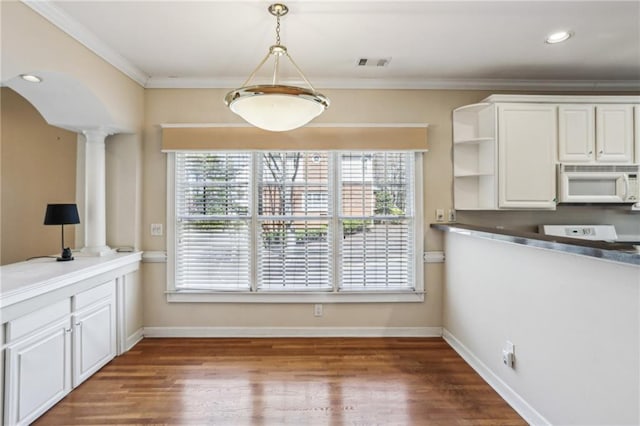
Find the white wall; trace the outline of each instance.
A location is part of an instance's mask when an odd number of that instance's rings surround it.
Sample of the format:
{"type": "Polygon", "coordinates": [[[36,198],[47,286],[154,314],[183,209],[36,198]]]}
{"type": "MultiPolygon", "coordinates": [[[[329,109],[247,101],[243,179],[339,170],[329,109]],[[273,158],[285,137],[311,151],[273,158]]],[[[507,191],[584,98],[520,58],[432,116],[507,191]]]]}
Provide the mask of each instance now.
{"type": "Polygon", "coordinates": [[[444,298],[444,327],[452,342],[465,352],[471,364],[483,371],[489,382],[512,393],[503,394],[510,403],[518,404],[530,422],[563,425],[619,425],[640,423],[640,267],[604,261],[593,258],[451,233],[445,236],[446,256],[444,298]],[[515,344],[516,368],[512,370],[502,364],[501,351],[507,339],[515,344]]]}

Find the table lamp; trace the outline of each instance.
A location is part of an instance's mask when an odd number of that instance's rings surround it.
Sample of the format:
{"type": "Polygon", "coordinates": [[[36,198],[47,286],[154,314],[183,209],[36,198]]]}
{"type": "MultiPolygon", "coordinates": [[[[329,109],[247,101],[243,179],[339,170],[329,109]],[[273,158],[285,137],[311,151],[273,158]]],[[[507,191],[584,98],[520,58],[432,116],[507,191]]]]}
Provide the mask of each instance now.
{"type": "Polygon", "coordinates": [[[62,238],[61,242],[62,252],[60,257],[57,257],[57,261],[66,261],[75,260],[71,253],[71,248],[64,248],[64,224],[80,224],[79,216],[76,204],[48,204],[44,220],[44,225],[62,225],[62,238]]]}

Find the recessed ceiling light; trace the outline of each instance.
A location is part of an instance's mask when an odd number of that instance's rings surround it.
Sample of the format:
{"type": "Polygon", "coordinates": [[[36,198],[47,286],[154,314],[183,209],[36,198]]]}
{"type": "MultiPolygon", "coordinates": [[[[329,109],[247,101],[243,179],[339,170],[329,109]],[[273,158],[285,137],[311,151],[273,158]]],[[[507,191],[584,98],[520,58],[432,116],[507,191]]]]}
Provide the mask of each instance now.
{"type": "Polygon", "coordinates": [[[39,83],[43,81],[42,78],[36,75],[28,74],[21,74],[20,76],[23,80],[34,83],[39,83]]]}
{"type": "Polygon", "coordinates": [[[570,31],[558,31],[547,36],[545,42],[549,44],[553,44],[562,42],[568,40],[574,34],[570,31]]]}

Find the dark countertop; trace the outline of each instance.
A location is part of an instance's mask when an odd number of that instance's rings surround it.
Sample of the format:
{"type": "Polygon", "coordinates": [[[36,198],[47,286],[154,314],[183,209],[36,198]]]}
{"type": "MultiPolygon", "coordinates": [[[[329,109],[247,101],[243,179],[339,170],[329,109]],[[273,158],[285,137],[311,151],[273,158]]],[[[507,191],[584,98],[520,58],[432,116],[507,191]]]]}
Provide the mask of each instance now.
{"type": "Polygon", "coordinates": [[[563,237],[551,236],[538,233],[522,231],[513,229],[495,228],[455,223],[445,224],[430,224],[431,228],[443,231],[471,235],[481,238],[491,239],[542,248],[583,255],[627,264],[640,265],[640,251],[636,250],[635,246],[627,243],[616,243],[601,241],[594,241],[563,237]]]}

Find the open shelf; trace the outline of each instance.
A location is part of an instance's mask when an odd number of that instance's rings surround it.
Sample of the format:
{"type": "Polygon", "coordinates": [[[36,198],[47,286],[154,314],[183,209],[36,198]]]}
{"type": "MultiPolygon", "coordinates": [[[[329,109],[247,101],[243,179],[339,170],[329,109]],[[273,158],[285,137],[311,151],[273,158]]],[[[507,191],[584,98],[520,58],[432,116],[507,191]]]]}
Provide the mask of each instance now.
{"type": "Polygon", "coordinates": [[[496,168],[497,156],[495,106],[487,103],[482,103],[465,106],[457,109],[453,112],[453,157],[454,203],[456,209],[466,210],[493,209],[497,207],[497,179],[496,168]]]}
{"type": "Polygon", "coordinates": [[[459,140],[454,140],[454,144],[474,144],[491,143],[495,140],[494,139],[493,137],[478,137],[476,138],[465,139],[459,140]]]}

